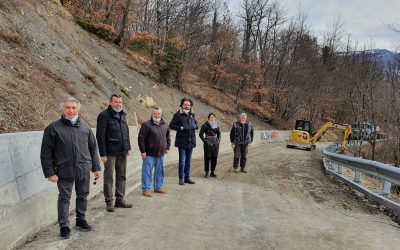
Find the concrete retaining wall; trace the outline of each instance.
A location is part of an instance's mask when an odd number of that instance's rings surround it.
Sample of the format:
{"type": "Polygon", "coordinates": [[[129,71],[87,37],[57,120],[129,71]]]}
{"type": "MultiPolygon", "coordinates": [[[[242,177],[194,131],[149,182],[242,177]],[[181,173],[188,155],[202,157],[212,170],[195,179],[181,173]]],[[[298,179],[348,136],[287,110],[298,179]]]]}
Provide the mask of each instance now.
{"type": "MultiPolygon", "coordinates": [[[[37,232],[48,225],[55,222],[57,218],[57,198],[58,192],[56,184],[48,182],[44,177],[40,162],[40,149],[43,132],[27,132],[23,133],[5,134],[0,135],[0,243],[0,249],[9,249],[23,242],[30,236],[37,232]]],[[[130,127],[131,140],[131,144],[133,148],[133,154],[128,161],[128,192],[137,187],[140,182],[141,159],[137,145],[137,131],[136,127],[130,127]]],[[[290,131],[255,131],[255,137],[254,144],[273,142],[284,142],[289,136],[290,131]]],[[[229,133],[223,133],[220,149],[220,153],[231,152],[229,137],[229,133]]],[[[166,157],[166,163],[177,162],[178,158],[177,149],[173,147],[170,152],[166,157]]],[[[102,191],[102,181],[98,181],[97,185],[91,184],[90,198],[102,191]]],[[[203,156],[202,143],[198,137],[198,146],[193,153],[193,158],[199,158],[203,156]]],[[[73,196],[71,200],[71,211],[75,206],[75,197],[73,196]]],[[[176,134],[172,133],[172,144],[176,134]]]]}

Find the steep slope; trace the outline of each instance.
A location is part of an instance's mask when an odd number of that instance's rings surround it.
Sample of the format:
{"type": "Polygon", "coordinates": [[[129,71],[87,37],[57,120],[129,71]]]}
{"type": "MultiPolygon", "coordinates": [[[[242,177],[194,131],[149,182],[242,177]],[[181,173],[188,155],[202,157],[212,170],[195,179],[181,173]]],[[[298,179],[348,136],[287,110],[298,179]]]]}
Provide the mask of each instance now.
{"type": "MultiPolygon", "coordinates": [[[[57,0],[11,1],[0,0],[0,133],[31,130],[41,130],[51,121],[58,118],[61,114],[57,104],[64,98],[70,95],[77,97],[82,103],[81,115],[91,126],[95,126],[97,114],[108,105],[108,96],[113,93],[125,95],[125,106],[128,113],[128,118],[130,125],[135,123],[133,112],[137,112],[139,123],[149,117],[150,108],[144,105],[141,97],[152,97],[156,104],[163,108],[165,120],[169,121],[178,108],[179,101],[185,94],[177,90],[155,82],[156,75],[119,48],[88,33],[75,24],[72,17],[57,0]]],[[[236,118],[231,115],[224,115],[216,109],[195,99],[194,109],[200,121],[204,121],[209,112],[215,112],[223,122],[224,131],[229,129],[231,122],[236,118]]],[[[266,128],[269,126],[251,116],[258,128],[266,128]]]]}

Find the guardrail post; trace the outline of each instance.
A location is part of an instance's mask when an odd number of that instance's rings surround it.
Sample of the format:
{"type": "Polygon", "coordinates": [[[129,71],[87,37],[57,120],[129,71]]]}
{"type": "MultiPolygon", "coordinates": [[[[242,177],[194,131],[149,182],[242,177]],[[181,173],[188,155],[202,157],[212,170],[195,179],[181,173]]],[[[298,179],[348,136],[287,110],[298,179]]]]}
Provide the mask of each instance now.
{"type": "Polygon", "coordinates": [[[354,182],[357,183],[361,183],[361,172],[359,171],[355,171],[355,175],[354,182]]]}
{"type": "Polygon", "coordinates": [[[343,166],[338,164],[338,169],[337,173],[342,175],[343,173],[343,166]]]}
{"type": "Polygon", "coordinates": [[[391,182],[385,180],[384,182],[382,196],[387,197],[385,198],[390,198],[391,182]]]}
{"type": "Polygon", "coordinates": [[[330,160],[328,163],[328,169],[332,171],[336,170],[335,169],[335,167],[334,167],[332,162],[330,160]]]}

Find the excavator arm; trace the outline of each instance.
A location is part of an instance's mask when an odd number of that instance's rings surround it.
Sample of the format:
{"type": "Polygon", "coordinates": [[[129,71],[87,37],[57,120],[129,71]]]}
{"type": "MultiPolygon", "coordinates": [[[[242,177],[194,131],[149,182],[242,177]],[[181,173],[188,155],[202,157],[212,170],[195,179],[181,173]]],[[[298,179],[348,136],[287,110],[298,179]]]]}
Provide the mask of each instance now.
{"type": "Polygon", "coordinates": [[[348,140],[352,131],[351,125],[338,123],[327,122],[315,133],[311,139],[311,141],[314,145],[322,135],[328,130],[332,128],[336,128],[344,131],[344,135],[342,144],[342,148],[346,149],[347,148],[348,140]]]}

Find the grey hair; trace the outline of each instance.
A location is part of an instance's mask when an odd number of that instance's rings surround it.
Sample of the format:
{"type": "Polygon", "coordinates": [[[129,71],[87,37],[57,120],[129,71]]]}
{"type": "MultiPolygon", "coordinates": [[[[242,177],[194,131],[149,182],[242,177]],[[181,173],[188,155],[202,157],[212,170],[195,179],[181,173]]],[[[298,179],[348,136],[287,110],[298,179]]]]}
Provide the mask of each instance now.
{"type": "Polygon", "coordinates": [[[247,114],[243,112],[243,113],[240,114],[240,116],[245,115],[247,116],[247,114]]]}
{"type": "Polygon", "coordinates": [[[77,99],[71,96],[70,96],[66,98],[60,103],[60,109],[63,110],[64,106],[65,103],[68,102],[75,102],[77,104],[77,108],[80,109],[81,105],[80,101],[77,99]]]}
{"type": "Polygon", "coordinates": [[[162,108],[161,108],[157,106],[156,106],[152,108],[152,114],[154,110],[160,110],[161,114],[162,112],[162,108]]]}

